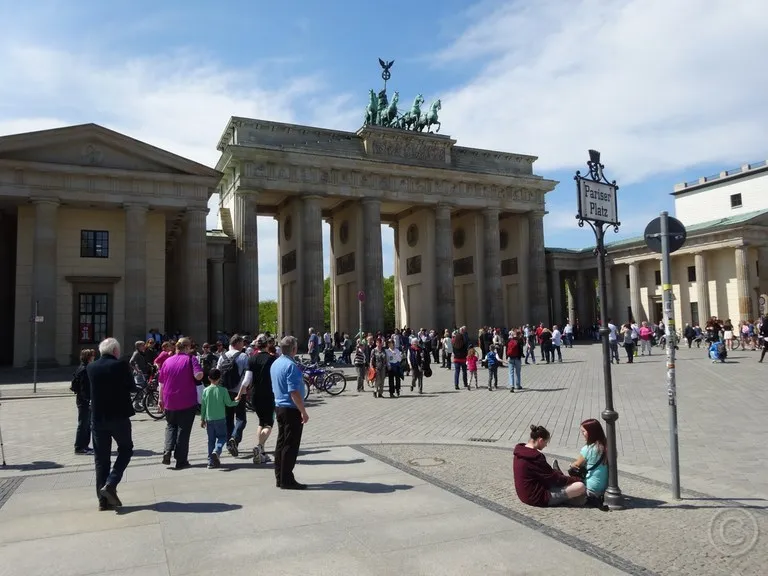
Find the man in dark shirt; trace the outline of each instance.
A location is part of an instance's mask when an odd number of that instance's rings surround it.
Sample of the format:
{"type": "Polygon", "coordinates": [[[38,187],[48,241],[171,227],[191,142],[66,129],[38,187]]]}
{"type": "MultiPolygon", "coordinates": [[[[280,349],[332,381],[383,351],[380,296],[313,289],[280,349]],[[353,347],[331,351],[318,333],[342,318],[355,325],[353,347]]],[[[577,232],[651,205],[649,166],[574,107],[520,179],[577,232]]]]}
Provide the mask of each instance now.
{"type": "Polygon", "coordinates": [[[262,464],[270,461],[264,449],[265,444],[271,433],[274,424],[275,400],[270,373],[271,367],[276,358],[267,352],[269,340],[265,334],[259,334],[255,341],[256,353],[249,358],[247,367],[238,396],[238,400],[245,394],[250,394],[251,402],[259,420],[257,435],[258,444],[253,450],[253,464],[262,464]]]}
{"type": "Polygon", "coordinates": [[[119,360],[120,354],[120,344],[115,338],[107,338],[99,344],[100,358],[86,367],[90,388],[93,445],[95,464],[97,497],[99,501],[99,510],[109,510],[122,506],[116,489],[131,459],[133,452],[132,434],[130,417],[135,414],[131,401],[131,395],[134,385],[131,368],[127,362],[119,360]],[[116,441],[118,454],[113,467],[111,463],[112,439],[116,441]]]}

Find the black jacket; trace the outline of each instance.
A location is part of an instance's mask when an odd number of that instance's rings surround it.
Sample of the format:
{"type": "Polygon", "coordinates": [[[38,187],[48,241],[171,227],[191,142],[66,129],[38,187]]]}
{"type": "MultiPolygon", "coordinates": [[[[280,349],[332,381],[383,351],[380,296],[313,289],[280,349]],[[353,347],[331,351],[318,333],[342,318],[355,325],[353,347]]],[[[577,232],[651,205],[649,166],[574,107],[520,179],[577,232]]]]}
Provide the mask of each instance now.
{"type": "Polygon", "coordinates": [[[99,422],[131,417],[135,412],[132,405],[131,394],[135,386],[131,370],[128,363],[118,359],[113,356],[104,354],[96,361],[89,364],[86,369],[90,385],[91,411],[92,417],[95,422],[99,422]]]}
{"type": "Polygon", "coordinates": [[[87,364],[80,364],[73,375],[73,383],[75,383],[75,387],[76,401],[77,405],[81,405],[88,406],[90,401],[90,384],[86,368],[87,368],[87,364]]]}

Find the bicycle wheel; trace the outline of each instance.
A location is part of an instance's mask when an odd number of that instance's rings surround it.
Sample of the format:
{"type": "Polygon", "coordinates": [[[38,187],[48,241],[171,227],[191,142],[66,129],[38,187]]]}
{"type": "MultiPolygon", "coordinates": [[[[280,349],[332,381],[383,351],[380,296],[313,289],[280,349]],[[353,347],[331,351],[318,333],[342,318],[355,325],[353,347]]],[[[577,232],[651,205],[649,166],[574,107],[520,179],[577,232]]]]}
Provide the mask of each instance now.
{"type": "Polygon", "coordinates": [[[732,350],[735,351],[740,350],[738,349],[742,346],[742,342],[741,339],[733,339],[732,342],[732,350]]]}
{"type": "Polygon", "coordinates": [[[310,394],[311,382],[310,378],[306,375],[303,375],[304,386],[305,386],[304,400],[307,400],[310,394]]]}
{"type": "Polygon", "coordinates": [[[347,383],[344,375],[340,373],[328,373],[324,379],[323,383],[323,387],[326,392],[331,395],[340,395],[346,388],[347,383]]]}
{"type": "Polygon", "coordinates": [[[153,388],[146,391],[142,401],[144,410],[153,420],[162,420],[165,416],[164,412],[158,410],[159,395],[157,388],[153,388]]]}

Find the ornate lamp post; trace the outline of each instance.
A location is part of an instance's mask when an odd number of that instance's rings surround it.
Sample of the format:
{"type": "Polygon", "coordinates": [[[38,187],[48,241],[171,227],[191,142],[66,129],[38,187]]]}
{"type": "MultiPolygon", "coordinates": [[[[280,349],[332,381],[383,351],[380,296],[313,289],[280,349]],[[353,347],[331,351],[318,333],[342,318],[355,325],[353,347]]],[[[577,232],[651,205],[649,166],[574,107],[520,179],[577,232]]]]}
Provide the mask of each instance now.
{"type": "Polygon", "coordinates": [[[613,406],[613,397],[609,339],[605,255],[605,231],[613,226],[614,232],[618,232],[620,224],[618,220],[616,194],[618,187],[615,181],[609,182],[605,177],[603,171],[604,166],[600,163],[600,152],[589,149],[588,176],[584,178],[578,170],[574,178],[577,184],[578,204],[577,220],[580,227],[587,223],[595,234],[601,321],[599,333],[601,337],[603,357],[603,368],[606,406],[601,415],[606,424],[609,479],[604,499],[607,506],[612,509],[623,509],[623,498],[618,483],[616,435],[616,423],[618,415],[613,406]]]}

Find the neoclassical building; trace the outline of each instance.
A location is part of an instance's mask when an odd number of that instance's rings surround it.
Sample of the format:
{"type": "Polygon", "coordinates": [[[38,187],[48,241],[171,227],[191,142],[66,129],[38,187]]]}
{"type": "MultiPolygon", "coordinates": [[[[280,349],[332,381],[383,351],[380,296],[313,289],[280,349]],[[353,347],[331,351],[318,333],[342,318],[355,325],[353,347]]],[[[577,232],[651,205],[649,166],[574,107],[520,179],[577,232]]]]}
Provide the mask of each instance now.
{"type": "Polygon", "coordinates": [[[543,225],[545,194],[557,184],[533,173],[534,156],[460,147],[448,136],[370,125],[354,133],[241,118],[231,118],[217,146],[222,155],[215,170],[94,124],[0,137],[0,215],[2,227],[0,294],[9,305],[0,320],[0,364],[30,365],[36,348],[40,365],[68,364],[109,334],[118,338],[127,349],[150,328],[183,332],[202,342],[220,330],[257,332],[259,304],[257,215],[274,217],[279,223],[279,332],[305,337],[308,326],[323,328],[323,258],[331,258],[332,329],[353,333],[362,324],[368,331],[383,328],[381,223],[395,228],[396,321],[401,325],[434,327],[518,324],[530,317],[545,319],[548,314],[543,225]],[[220,230],[206,231],[207,204],[213,193],[220,195],[220,230]],[[332,225],[331,254],[324,255],[321,231],[323,219],[332,225]]]}
{"type": "MultiPolygon", "coordinates": [[[[754,319],[764,312],[768,291],[768,164],[764,161],[674,186],[675,215],[687,228],[686,244],[672,255],[672,278],[674,298],[674,313],[678,324],[705,322],[711,316],[734,321],[754,319]]],[[[615,322],[625,322],[631,318],[656,322],[662,318],[660,255],[648,251],[642,236],[608,244],[608,313],[615,322]]],[[[596,285],[596,260],[592,248],[580,250],[547,248],[547,257],[552,321],[579,320],[582,325],[594,324],[599,318],[596,285]]]]}

